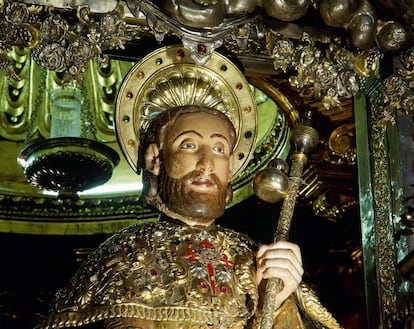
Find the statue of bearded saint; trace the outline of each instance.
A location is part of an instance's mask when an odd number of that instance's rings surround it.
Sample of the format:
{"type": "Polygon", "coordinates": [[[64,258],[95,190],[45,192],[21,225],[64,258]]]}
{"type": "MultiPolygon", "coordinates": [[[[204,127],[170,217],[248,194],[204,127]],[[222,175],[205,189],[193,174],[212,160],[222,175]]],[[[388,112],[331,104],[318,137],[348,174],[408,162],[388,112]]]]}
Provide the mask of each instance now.
{"type": "Polygon", "coordinates": [[[103,243],[84,263],[66,288],[59,291],[51,309],[49,317],[40,328],[78,327],[85,325],[108,329],[157,328],[189,329],[194,328],[235,328],[258,327],[261,319],[261,287],[268,278],[277,277],[283,281],[283,289],[275,297],[274,328],[341,328],[329,312],[322,306],[309,288],[301,282],[303,271],[300,249],[296,244],[283,241],[257,247],[249,237],[229,229],[215,226],[214,221],[224,213],[225,207],[232,199],[231,185],[233,162],[233,152],[237,139],[235,130],[229,119],[221,112],[210,108],[193,106],[184,106],[162,112],[151,122],[140,144],[139,165],[143,170],[143,183],[142,201],[160,210],[160,218],[156,223],[135,224],[122,230],[103,243]]]}

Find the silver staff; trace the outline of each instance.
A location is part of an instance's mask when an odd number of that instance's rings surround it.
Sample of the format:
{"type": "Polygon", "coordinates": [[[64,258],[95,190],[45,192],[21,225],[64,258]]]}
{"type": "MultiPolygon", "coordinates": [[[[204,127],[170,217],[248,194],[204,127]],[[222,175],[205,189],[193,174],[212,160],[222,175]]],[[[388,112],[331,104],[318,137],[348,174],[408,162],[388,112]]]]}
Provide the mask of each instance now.
{"type": "MultiPolygon", "coordinates": [[[[274,168],[271,168],[257,174],[254,181],[254,189],[257,196],[262,200],[274,203],[284,197],[277,228],[274,237],[274,241],[288,240],[289,232],[299,188],[302,182],[302,175],[304,167],[307,162],[307,158],[306,154],[313,150],[317,145],[319,141],[319,133],[309,125],[301,124],[293,129],[292,134],[292,140],[295,147],[295,152],[291,157],[291,167],[287,181],[287,185],[286,192],[284,192],[283,166],[280,161],[275,160],[273,164],[274,168]]],[[[275,295],[282,289],[282,283],[280,279],[274,278],[267,281],[261,324],[261,329],[271,329],[274,309],[275,295]]]]}

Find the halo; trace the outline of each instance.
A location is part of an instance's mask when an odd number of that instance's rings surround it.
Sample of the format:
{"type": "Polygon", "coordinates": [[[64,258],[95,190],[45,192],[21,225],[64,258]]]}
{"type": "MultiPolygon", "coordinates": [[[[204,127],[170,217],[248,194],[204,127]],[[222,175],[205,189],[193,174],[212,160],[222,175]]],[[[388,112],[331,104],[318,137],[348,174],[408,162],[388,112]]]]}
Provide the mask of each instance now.
{"type": "Polygon", "coordinates": [[[235,156],[234,162],[233,179],[245,168],[250,159],[255,147],[257,132],[257,112],[255,98],[246,79],[240,70],[228,59],[217,52],[213,53],[210,60],[203,66],[196,65],[190,54],[183,46],[168,46],[159,49],[149,54],[132,67],[122,82],[117,98],[115,110],[115,130],[118,141],[126,159],[135,172],[139,172],[138,160],[138,152],[141,138],[151,119],[161,112],[177,106],[190,105],[201,105],[215,108],[225,113],[235,127],[237,135],[237,141],[234,152],[235,156]]]}

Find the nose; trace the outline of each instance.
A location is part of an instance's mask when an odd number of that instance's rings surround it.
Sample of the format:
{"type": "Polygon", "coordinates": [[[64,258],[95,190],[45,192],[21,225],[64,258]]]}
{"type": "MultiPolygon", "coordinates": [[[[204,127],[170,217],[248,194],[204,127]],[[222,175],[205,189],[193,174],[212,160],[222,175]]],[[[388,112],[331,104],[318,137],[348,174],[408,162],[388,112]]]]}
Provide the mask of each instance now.
{"type": "Polygon", "coordinates": [[[201,150],[200,151],[199,158],[197,164],[197,170],[199,170],[203,172],[210,173],[214,171],[215,167],[214,161],[214,157],[211,151],[207,150],[205,148],[201,150]]]}

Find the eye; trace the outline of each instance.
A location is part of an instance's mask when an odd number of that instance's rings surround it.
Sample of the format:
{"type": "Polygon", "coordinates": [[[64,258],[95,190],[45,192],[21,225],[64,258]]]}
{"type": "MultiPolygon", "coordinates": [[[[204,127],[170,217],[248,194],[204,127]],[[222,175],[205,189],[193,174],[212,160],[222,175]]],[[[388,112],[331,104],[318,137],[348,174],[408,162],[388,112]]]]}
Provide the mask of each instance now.
{"type": "Polygon", "coordinates": [[[188,141],[184,141],[180,144],[180,148],[183,149],[192,150],[196,149],[196,145],[192,142],[188,141]]]}
{"type": "Polygon", "coordinates": [[[225,149],[223,145],[215,145],[213,148],[214,151],[218,153],[223,154],[225,153],[225,149]]]}

